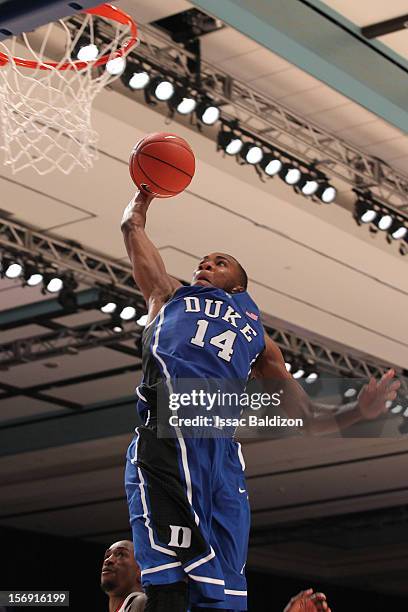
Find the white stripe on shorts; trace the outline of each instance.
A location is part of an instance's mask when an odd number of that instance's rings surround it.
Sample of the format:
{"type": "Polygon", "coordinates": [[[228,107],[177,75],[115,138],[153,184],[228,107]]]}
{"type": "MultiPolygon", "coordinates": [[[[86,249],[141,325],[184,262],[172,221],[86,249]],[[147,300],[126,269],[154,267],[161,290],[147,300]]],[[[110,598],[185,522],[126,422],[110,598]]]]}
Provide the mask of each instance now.
{"type": "Polygon", "coordinates": [[[143,577],[146,573],[147,574],[153,573],[181,566],[181,562],[175,562],[171,563],[165,564],[159,566],[153,567],[142,571],[141,574],[143,577]]]}

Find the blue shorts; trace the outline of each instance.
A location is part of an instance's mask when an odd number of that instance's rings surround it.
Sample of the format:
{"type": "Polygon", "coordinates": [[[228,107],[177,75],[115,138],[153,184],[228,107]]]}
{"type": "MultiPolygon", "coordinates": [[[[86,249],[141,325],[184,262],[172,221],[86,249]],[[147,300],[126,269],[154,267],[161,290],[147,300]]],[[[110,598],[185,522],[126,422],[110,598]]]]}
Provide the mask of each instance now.
{"type": "Polygon", "coordinates": [[[136,431],[136,436],[128,448],[125,481],[136,559],[141,568],[143,586],[172,583],[188,579],[191,605],[239,611],[247,609],[247,592],[245,572],[250,521],[250,511],[244,476],[244,465],[239,443],[229,438],[158,438],[153,427],[140,426],[136,431]]]}

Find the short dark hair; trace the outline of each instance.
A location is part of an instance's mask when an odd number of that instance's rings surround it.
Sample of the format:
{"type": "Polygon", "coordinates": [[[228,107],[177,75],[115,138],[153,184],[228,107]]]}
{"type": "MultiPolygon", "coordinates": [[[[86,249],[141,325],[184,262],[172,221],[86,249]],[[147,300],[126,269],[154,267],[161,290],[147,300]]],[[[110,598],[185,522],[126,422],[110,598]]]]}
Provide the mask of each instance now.
{"type": "Polygon", "coordinates": [[[245,270],[238,260],[234,257],[230,256],[236,263],[238,267],[239,275],[239,281],[242,286],[243,286],[244,290],[246,290],[248,285],[248,278],[247,274],[245,270]]]}

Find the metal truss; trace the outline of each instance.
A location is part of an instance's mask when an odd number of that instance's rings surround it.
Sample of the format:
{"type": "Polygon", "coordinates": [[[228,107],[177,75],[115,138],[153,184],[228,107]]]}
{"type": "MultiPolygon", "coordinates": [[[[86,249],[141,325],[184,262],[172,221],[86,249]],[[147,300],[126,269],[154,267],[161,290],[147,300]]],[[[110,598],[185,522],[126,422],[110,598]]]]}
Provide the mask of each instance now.
{"type": "MultiPolygon", "coordinates": [[[[379,378],[392,366],[397,372],[402,374],[402,368],[388,364],[381,363],[374,360],[370,361],[361,357],[344,352],[336,351],[310,340],[302,338],[292,332],[284,331],[266,327],[270,336],[283,352],[300,356],[320,366],[324,369],[337,374],[341,377],[353,376],[359,378],[364,378],[374,377],[379,378]]],[[[408,391],[406,379],[403,384],[408,391]]]]}
{"type": "MultiPolygon", "coordinates": [[[[138,302],[142,305],[143,299],[134,282],[130,266],[118,263],[110,259],[101,257],[67,241],[52,237],[12,221],[0,217],[0,248],[4,248],[18,256],[25,255],[32,258],[41,258],[43,262],[56,264],[60,271],[72,271],[77,278],[90,285],[96,284],[117,290],[121,290],[136,297],[138,302]]],[[[126,339],[137,336],[140,332],[135,329],[119,334],[112,332],[109,321],[60,331],[0,345],[0,365],[6,365],[41,359],[69,351],[71,347],[79,350],[126,339]]],[[[318,342],[303,338],[294,332],[276,329],[266,324],[266,329],[276,343],[283,351],[303,357],[340,376],[353,376],[365,378],[372,376],[379,377],[391,366],[374,360],[370,360],[351,354],[346,351],[336,351],[318,342]]],[[[393,366],[399,374],[403,371],[397,366],[393,366]]],[[[408,386],[404,381],[405,389],[408,390],[408,386]]]]}
{"type": "Polygon", "coordinates": [[[16,340],[0,345],[0,369],[7,369],[17,365],[32,362],[63,355],[75,355],[80,351],[97,347],[106,346],[120,342],[141,337],[141,329],[134,326],[126,328],[121,333],[113,332],[111,320],[67,328],[36,336],[16,340]]]}
{"type": "Polygon", "coordinates": [[[54,264],[60,269],[76,273],[77,279],[87,281],[89,285],[95,282],[107,285],[114,285],[117,290],[123,290],[127,293],[134,294],[142,298],[136,287],[130,266],[118,263],[113,260],[91,253],[69,241],[64,241],[46,234],[29,228],[21,224],[0,217],[0,247],[8,248],[20,255],[25,255],[37,258],[48,264],[54,264]]]}
{"type": "MultiPolygon", "coordinates": [[[[239,127],[273,147],[279,148],[295,157],[306,164],[315,164],[329,175],[341,179],[355,188],[362,190],[370,189],[375,198],[408,219],[408,176],[390,166],[381,159],[367,154],[360,149],[338,138],[315,123],[294,112],[285,106],[228,74],[220,68],[202,60],[201,71],[200,90],[206,92],[223,106],[223,118],[229,120],[238,120],[239,127]]],[[[195,62],[195,57],[150,26],[141,26],[142,42],[130,56],[146,62],[156,70],[178,77],[189,84],[194,88],[194,77],[188,69],[188,62],[195,62]]]]}

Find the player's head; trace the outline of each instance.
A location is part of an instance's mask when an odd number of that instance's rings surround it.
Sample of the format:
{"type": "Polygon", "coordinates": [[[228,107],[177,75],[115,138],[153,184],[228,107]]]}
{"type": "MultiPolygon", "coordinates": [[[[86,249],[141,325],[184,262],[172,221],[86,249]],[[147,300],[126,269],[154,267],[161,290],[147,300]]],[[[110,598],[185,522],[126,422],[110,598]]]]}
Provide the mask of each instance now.
{"type": "Polygon", "coordinates": [[[246,272],[239,262],[233,256],[222,253],[216,252],[205,256],[200,261],[193,275],[192,285],[196,285],[207,286],[211,285],[222,289],[230,293],[235,293],[245,291],[247,287],[248,280],[246,272]]]}
{"type": "Polygon", "coordinates": [[[131,541],[126,540],[113,543],[106,551],[102,567],[101,576],[101,588],[110,596],[114,596],[125,597],[135,591],[141,590],[140,577],[140,569],[135,560],[133,544],[131,541]]]}

